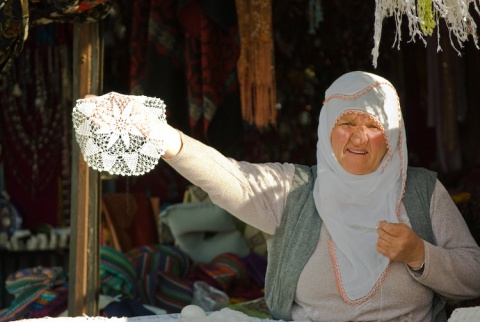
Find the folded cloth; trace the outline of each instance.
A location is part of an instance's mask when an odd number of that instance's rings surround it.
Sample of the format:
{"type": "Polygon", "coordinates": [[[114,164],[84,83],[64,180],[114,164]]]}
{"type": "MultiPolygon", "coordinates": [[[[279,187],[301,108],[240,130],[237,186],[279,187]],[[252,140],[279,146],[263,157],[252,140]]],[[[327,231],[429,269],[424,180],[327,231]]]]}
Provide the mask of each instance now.
{"type": "Polygon", "coordinates": [[[45,291],[53,290],[59,287],[64,286],[67,281],[67,276],[62,267],[44,267],[38,266],[38,267],[22,269],[8,276],[6,283],[6,289],[9,293],[14,295],[14,299],[9,307],[0,312],[0,322],[14,321],[20,318],[27,317],[33,306],[45,291]]]}
{"type": "MultiPolygon", "coordinates": [[[[29,315],[30,318],[40,318],[48,316],[49,317],[57,317],[68,308],[68,285],[67,284],[49,292],[45,292],[37,301],[37,303],[40,302],[38,308],[32,309],[29,315]],[[47,299],[42,302],[42,299],[46,293],[50,293],[47,299]]],[[[35,304],[32,306],[35,307],[35,304]]]]}
{"type": "Polygon", "coordinates": [[[183,252],[174,246],[170,245],[145,245],[133,249],[126,253],[134,267],[139,280],[137,286],[143,302],[163,309],[170,313],[175,312],[180,312],[182,308],[192,302],[193,294],[193,289],[192,282],[185,278],[190,269],[191,265],[190,258],[183,252]]]}
{"type": "Polygon", "coordinates": [[[225,253],[217,256],[208,264],[199,263],[196,265],[197,277],[205,281],[209,284],[217,287],[224,291],[228,291],[235,283],[242,283],[247,277],[246,267],[240,258],[234,254],[230,253],[225,253]]]}
{"type": "Polygon", "coordinates": [[[160,214],[160,221],[164,221],[168,225],[178,247],[185,252],[195,261],[203,263],[208,263],[216,256],[225,253],[232,253],[242,257],[248,255],[250,250],[243,236],[236,226],[232,215],[225,210],[214,204],[209,202],[195,202],[193,203],[185,203],[175,204],[168,207],[160,214]]]}
{"type": "Polygon", "coordinates": [[[450,322],[471,321],[480,321],[480,306],[475,307],[459,308],[458,308],[453,311],[448,321],[450,322]]]}
{"type": "Polygon", "coordinates": [[[135,270],[132,264],[126,255],[112,247],[108,246],[100,246],[100,285],[101,293],[105,295],[115,296],[120,295],[132,298],[136,296],[136,282],[137,278],[135,270]]]}

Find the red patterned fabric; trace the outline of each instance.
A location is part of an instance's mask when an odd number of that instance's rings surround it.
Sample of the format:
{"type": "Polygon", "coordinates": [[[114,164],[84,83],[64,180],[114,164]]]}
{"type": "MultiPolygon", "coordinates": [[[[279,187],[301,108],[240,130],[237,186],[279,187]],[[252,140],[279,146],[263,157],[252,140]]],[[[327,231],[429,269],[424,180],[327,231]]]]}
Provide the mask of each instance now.
{"type": "Polygon", "coordinates": [[[200,136],[200,131],[206,131],[217,109],[222,105],[225,95],[238,89],[238,81],[236,71],[236,64],[239,54],[239,45],[236,39],[238,28],[233,26],[225,30],[213,19],[217,17],[208,17],[196,1],[190,1],[180,12],[180,20],[185,30],[186,40],[186,73],[188,90],[190,125],[196,134],[200,136]]]}
{"type": "Polygon", "coordinates": [[[167,104],[167,112],[179,115],[180,111],[172,112],[173,109],[183,108],[181,100],[175,100],[168,89],[173,84],[177,85],[174,90],[181,98],[182,90],[187,98],[183,107],[187,109],[189,129],[196,138],[205,140],[208,127],[218,108],[222,108],[226,97],[238,91],[238,82],[236,72],[236,63],[239,53],[239,48],[235,15],[221,15],[219,8],[231,5],[233,9],[235,4],[231,0],[223,2],[220,7],[217,2],[210,4],[210,1],[193,1],[153,0],[149,2],[136,2],[133,6],[132,37],[131,42],[132,53],[131,70],[131,91],[135,94],[161,96],[167,104]],[[172,69],[178,74],[172,73],[172,69]]]}

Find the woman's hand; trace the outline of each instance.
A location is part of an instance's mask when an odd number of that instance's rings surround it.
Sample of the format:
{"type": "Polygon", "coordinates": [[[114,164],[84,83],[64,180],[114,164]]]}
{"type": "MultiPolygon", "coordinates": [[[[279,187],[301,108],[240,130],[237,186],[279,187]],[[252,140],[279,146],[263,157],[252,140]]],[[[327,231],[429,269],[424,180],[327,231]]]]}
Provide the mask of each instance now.
{"type": "Polygon", "coordinates": [[[379,253],[392,260],[396,261],[403,262],[413,269],[417,269],[421,267],[425,259],[424,241],[407,225],[402,223],[391,223],[384,221],[380,221],[377,225],[378,229],[377,230],[378,238],[376,248],[379,253]]]}

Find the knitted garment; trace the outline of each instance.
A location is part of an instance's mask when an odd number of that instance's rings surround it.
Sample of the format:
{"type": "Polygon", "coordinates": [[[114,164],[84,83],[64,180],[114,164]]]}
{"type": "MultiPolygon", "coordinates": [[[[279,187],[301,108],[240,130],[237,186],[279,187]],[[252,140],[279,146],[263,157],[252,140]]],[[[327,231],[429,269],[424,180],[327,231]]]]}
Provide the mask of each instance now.
{"type": "MultiPolygon", "coordinates": [[[[14,295],[14,299],[9,307],[0,312],[0,322],[12,321],[24,317],[37,305],[36,309],[40,309],[41,303],[46,304],[45,298],[50,291],[54,295],[56,289],[66,284],[67,280],[67,276],[62,267],[43,267],[39,266],[32,268],[26,268],[18,271],[13,274],[9,275],[6,281],[6,289],[9,293],[14,295]],[[37,302],[43,295],[43,299],[37,302]]],[[[49,300],[54,300],[52,296],[49,300]]]]}

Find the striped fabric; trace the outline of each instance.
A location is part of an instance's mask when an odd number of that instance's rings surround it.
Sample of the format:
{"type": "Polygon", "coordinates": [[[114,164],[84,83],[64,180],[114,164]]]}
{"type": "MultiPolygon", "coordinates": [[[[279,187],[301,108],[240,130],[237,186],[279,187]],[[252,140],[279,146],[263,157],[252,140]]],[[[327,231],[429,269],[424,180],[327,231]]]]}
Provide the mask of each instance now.
{"type": "Polygon", "coordinates": [[[179,278],[171,274],[162,272],[158,272],[157,286],[155,292],[155,304],[159,307],[165,309],[169,313],[174,313],[179,312],[187,305],[192,304],[193,296],[193,284],[187,280],[179,278]]]}
{"type": "Polygon", "coordinates": [[[193,288],[192,283],[185,278],[190,271],[191,263],[190,258],[184,253],[176,247],[169,245],[149,245],[135,248],[126,253],[134,267],[138,280],[137,287],[141,300],[145,303],[159,307],[170,313],[175,313],[180,312],[182,308],[192,302],[193,294],[193,288]]]}
{"type": "MultiPolygon", "coordinates": [[[[38,266],[38,267],[22,269],[8,276],[5,288],[10,294],[14,295],[14,299],[9,307],[0,311],[0,322],[4,322],[16,320],[25,317],[32,309],[35,303],[46,291],[54,289],[65,284],[67,280],[67,276],[61,267],[44,267],[38,266]]],[[[44,305],[46,299],[42,299],[44,305]]]]}
{"type": "Polygon", "coordinates": [[[126,255],[134,266],[136,274],[139,276],[143,276],[151,272],[161,271],[170,273],[178,277],[184,277],[189,272],[191,264],[189,257],[183,252],[174,246],[168,245],[146,245],[144,246],[136,247],[126,253],[126,255]]]}
{"type": "Polygon", "coordinates": [[[199,275],[200,279],[204,280],[209,284],[217,287],[224,291],[228,291],[233,284],[238,283],[247,278],[247,271],[245,266],[241,259],[236,255],[232,253],[225,253],[217,256],[208,264],[197,263],[196,270],[199,275]]]}
{"type": "Polygon", "coordinates": [[[100,289],[102,294],[112,296],[122,295],[131,298],[136,297],[136,274],[135,269],[127,256],[114,248],[109,246],[100,246],[100,267],[99,271],[100,275],[100,289]]]}

